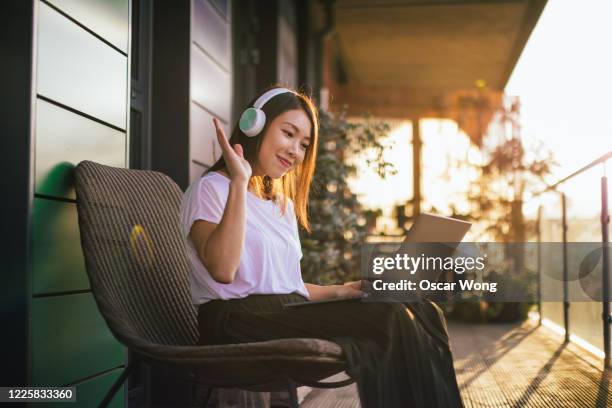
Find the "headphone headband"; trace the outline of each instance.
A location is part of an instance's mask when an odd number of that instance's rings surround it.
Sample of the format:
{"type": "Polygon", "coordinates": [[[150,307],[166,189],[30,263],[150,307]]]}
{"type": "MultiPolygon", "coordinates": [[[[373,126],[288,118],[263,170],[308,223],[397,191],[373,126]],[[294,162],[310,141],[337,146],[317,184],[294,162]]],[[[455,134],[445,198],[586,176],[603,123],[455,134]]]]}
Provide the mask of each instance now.
{"type": "Polygon", "coordinates": [[[286,88],[274,88],[262,94],[255,102],[254,101],[253,107],[260,109],[271,99],[275,96],[283,93],[292,92],[292,91],[286,88]]]}
{"type": "Polygon", "coordinates": [[[265,125],[266,121],[266,117],[265,113],[261,108],[272,98],[277,95],[290,92],[295,93],[287,88],[274,88],[269,90],[262,95],[254,102],[253,107],[247,108],[242,114],[239,121],[239,127],[246,136],[253,137],[259,134],[265,125]]]}

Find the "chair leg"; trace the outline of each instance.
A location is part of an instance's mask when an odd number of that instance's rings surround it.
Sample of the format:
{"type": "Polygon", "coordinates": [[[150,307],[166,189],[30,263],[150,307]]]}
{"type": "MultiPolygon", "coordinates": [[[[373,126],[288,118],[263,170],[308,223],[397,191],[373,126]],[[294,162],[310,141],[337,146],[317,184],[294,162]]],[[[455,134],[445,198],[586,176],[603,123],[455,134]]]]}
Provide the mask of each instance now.
{"type": "Polygon", "coordinates": [[[293,408],[299,408],[299,405],[297,391],[297,387],[294,381],[290,378],[288,378],[287,381],[288,387],[289,399],[290,407],[293,408]]]}
{"type": "Polygon", "coordinates": [[[202,403],[201,407],[204,408],[208,407],[208,403],[212,394],[214,388],[211,384],[211,386],[209,386],[206,392],[204,400],[202,403]]]}
{"type": "Polygon", "coordinates": [[[109,404],[121,386],[129,375],[133,370],[138,363],[134,362],[130,362],[108,392],[101,403],[100,402],[99,408],[106,408],[109,404]]]}

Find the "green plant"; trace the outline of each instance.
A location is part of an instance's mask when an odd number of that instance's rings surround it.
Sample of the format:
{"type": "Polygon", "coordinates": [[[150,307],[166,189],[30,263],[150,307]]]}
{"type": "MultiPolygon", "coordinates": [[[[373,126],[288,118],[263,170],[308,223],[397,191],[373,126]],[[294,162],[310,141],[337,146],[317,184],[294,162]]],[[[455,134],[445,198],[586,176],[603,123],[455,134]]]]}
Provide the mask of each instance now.
{"type": "Polygon", "coordinates": [[[391,147],[381,143],[390,130],[389,124],[366,117],[362,120],[349,123],[344,113],[336,114],[320,111],[320,136],[313,186],[309,202],[309,217],[312,228],[312,233],[300,230],[303,255],[302,272],[304,281],[321,284],[331,284],[359,278],[359,250],[368,232],[367,220],[369,212],[361,206],[356,195],[351,191],[347,182],[349,177],[355,175],[356,169],[346,159],[366,149],[370,149],[374,154],[365,162],[370,166],[383,178],[395,171],[393,165],[385,161],[383,157],[384,149],[391,147]]]}
{"type": "Polygon", "coordinates": [[[526,220],[523,215],[524,198],[527,192],[542,191],[546,186],[545,177],[551,173],[551,169],[555,162],[550,152],[542,149],[537,152],[527,152],[521,139],[516,138],[502,142],[491,150],[482,149],[482,153],[486,159],[485,163],[477,166],[481,176],[473,185],[468,197],[472,204],[472,219],[488,220],[486,231],[498,242],[526,242],[529,235],[535,231],[534,221],[526,220]]]}

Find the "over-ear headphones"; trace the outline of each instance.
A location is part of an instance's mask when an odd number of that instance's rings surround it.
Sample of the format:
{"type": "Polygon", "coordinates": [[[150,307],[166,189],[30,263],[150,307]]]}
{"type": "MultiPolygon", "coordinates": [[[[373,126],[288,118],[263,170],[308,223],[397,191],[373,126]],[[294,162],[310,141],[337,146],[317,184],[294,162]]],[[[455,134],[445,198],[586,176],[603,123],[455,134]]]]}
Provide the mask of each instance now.
{"type": "Polygon", "coordinates": [[[266,116],[264,112],[261,108],[271,99],[275,96],[283,93],[294,92],[286,88],[273,88],[262,95],[254,102],[253,106],[246,109],[242,114],[239,121],[239,128],[246,136],[253,137],[259,134],[265,126],[266,120],[266,116]]]}

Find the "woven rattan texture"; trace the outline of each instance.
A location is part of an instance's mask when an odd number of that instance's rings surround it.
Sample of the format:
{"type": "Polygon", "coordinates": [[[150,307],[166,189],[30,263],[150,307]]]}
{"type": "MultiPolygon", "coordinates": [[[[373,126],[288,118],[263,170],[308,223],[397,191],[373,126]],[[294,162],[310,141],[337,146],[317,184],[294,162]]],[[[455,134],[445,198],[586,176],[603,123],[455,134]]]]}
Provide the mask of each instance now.
{"type": "Polygon", "coordinates": [[[79,223],[87,271],[98,306],[112,331],[119,339],[135,345],[144,340],[154,344],[191,346],[197,344],[197,326],[196,309],[190,302],[188,275],[188,264],[179,231],[179,216],[182,191],[170,178],[160,172],[132,170],[105,166],[87,161],[79,163],[75,173],[79,223]]]}

